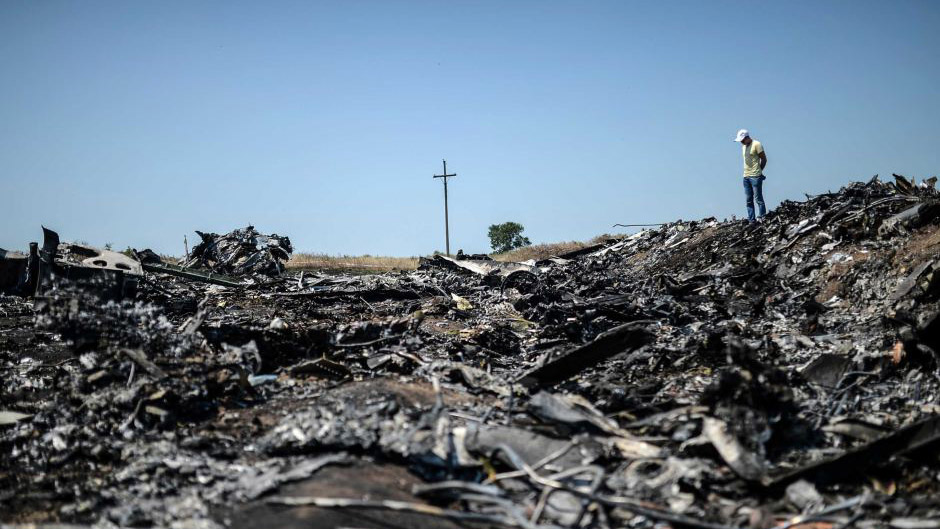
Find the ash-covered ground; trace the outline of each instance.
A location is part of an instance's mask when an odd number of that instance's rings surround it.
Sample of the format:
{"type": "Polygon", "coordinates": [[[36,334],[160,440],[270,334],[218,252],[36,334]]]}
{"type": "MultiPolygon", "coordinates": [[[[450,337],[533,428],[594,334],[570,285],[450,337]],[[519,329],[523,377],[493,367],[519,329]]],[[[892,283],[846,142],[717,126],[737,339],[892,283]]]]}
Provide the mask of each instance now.
{"type": "MultiPolygon", "coordinates": [[[[96,280],[60,281],[36,298],[0,296],[0,523],[113,527],[712,527],[940,527],[940,323],[939,198],[933,187],[899,179],[851,184],[839,191],[782,204],[759,225],[711,219],[670,224],[571,255],[529,264],[433,258],[415,272],[364,276],[289,273],[226,287],[160,273],[145,273],[134,296],[113,300],[96,280]]],[[[247,268],[281,272],[261,260],[247,268]]]]}

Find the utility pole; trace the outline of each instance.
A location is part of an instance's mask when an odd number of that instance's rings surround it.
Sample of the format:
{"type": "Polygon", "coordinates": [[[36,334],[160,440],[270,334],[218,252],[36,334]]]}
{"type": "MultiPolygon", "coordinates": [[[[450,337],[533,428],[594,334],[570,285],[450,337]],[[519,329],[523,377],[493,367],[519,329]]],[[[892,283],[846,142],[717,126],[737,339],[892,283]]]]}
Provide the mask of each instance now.
{"type": "Polygon", "coordinates": [[[446,255],[450,257],[449,242],[449,229],[448,206],[448,202],[447,179],[450,177],[455,177],[457,173],[451,174],[447,174],[446,164],[446,160],[443,160],[443,174],[437,175],[433,175],[433,178],[442,178],[444,185],[445,218],[445,226],[446,248],[446,255]]]}

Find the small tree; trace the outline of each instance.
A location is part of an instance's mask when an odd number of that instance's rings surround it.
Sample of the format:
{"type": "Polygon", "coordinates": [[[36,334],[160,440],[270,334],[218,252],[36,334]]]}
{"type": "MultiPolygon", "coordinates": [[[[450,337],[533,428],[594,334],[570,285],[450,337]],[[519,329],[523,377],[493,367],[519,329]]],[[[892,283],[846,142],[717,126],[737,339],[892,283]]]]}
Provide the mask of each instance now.
{"type": "Polygon", "coordinates": [[[499,224],[490,225],[488,232],[492,249],[497,253],[503,253],[518,248],[530,245],[531,243],[529,239],[521,235],[525,228],[520,224],[512,221],[499,224]]]}

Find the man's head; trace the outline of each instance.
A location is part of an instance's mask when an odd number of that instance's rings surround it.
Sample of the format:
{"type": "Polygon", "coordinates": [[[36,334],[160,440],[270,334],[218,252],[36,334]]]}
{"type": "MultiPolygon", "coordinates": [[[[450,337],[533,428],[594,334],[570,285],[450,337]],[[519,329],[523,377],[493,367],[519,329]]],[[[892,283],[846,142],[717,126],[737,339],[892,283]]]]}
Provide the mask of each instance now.
{"type": "Polygon", "coordinates": [[[733,141],[742,143],[744,145],[749,145],[752,141],[749,135],[749,131],[746,129],[740,129],[737,134],[733,141]]]}

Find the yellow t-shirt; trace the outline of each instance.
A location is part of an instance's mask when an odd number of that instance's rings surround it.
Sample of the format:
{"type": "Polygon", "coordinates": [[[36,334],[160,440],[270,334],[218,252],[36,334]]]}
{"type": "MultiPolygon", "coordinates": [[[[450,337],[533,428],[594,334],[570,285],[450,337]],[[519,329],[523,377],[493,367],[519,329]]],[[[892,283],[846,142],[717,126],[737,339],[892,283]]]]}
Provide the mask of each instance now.
{"type": "Polygon", "coordinates": [[[762,175],[762,170],[760,166],[760,159],[759,154],[765,152],[762,145],[758,140],[754,140],[748,145],[742,145],[742,152],[744,164],[744,177],[757,177],[762,175]]]}

